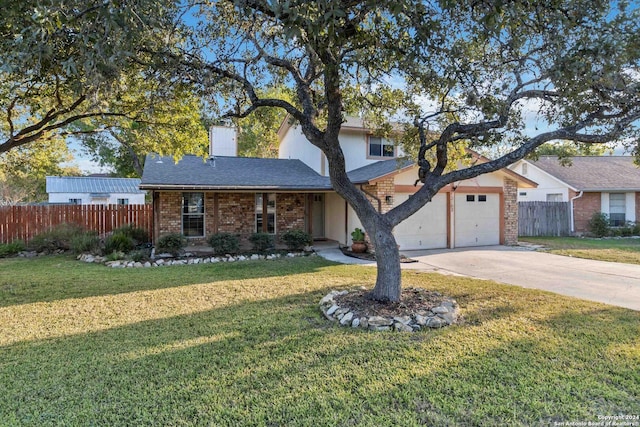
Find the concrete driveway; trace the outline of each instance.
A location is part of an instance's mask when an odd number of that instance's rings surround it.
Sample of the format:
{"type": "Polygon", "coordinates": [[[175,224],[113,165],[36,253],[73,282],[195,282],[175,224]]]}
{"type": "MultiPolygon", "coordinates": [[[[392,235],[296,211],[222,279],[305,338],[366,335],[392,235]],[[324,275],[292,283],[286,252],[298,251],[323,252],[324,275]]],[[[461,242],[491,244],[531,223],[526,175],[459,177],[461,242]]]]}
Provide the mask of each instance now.
{"type": "MultiPolygon", "coordinates": [[[[498,282],[553,292],[560,294],[632,309],[640,311],[640,265],[636,265],[598,261],[555,255],[543,252],[538,252],[526,247],[491,246],[448,250],[400,251],[404,255],[419,262],[403,263],[401,268],[467,276],[476,278],[493,280],[498,282]]],[[[375,263],[345,256],[334,246],[325,246],[318,250],[319,254],[328,259],[342,263],[361,264],[375,266],[375,263]]]]}
{"type": "Polygon", "coordinates": [[[404,255],[418,261],[417,263],[403,264],[403,268],[457,274],[525,287],[550,291],[560,294],[618,306],[640,311],[640,265],[636,265],[590,260],[550,254],[520,247],[492,246],[450,250],[402,251],[404,255]]]}

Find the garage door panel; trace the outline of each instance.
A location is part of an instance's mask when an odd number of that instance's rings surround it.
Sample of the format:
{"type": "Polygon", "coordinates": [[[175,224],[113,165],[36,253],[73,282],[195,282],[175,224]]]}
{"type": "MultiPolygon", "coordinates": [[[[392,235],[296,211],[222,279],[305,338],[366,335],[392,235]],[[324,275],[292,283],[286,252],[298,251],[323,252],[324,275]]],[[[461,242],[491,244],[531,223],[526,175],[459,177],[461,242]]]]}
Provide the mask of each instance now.
{"type": "MultiPolygon", "coordinates": [[[[431,201],[413,215],[395,227],[394,232],[395,238],[401,250],[429,249],[444,248],[447,246],[447,227],[446,196],[439,193],[431,201]]],[[[410,194],[396,194],[396,205],[400,204],[407,200],[410,194]]]]}
{"type": "Polygon", "coordinates": [[[455,200],[454,241],[456,247],[495,245],[500,244],[500,194],[455,194],[455,200]]]}

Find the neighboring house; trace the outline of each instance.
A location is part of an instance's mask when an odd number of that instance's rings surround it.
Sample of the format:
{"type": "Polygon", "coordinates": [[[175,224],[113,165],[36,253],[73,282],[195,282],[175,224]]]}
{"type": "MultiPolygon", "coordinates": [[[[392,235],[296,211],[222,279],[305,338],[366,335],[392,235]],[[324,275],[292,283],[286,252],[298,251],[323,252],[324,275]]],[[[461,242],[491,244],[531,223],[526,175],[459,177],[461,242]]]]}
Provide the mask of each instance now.
{"type": "Polygon", "coordinates": [[[144,204],[146,192],[139,189],[140,179],[134,178],[77,177],[64,177],[48,176],[46,179],[46,190],[49,196],[49,204],[56,204],[92,205],[103,204],[118,204],[122,205],[137,204],[144,204]]]}
{"type": "Polygon", "coordinates": [[[588,231],[588,222],[595,212],[607,213],[612,226],[620,226],[640,220],[640,170],[633,162],[633,156],[580,156],[572,157],[570,166],[562,166],[556,156],[542,156],[537,160],[521,160],[510,166],[512,170],[538,183],[538,188],[518,188],[518,201],[558,201],[570,203],[571,221],[572,232],[580,233],[588,231]]]}
{"type": "MultiPolygon", "coordinates": [[[[361,224],[352,208],[332,190],[328,174],[328,166],[323,154],[302,136],[299,127],[285,124],[280,130],[280,159],[243,158],[218,154],[234,152],[235,137],[212,138],[211,157],[207,160],[194,156],[185,156],[176,164],[171,157],[148,156],[140,188],[152,191],[155,217],[154,239],[169,233],[183,233],[195,243],[203,242],[210,235],[219,232],[237,233],[246,236],[258,231],[277,234],[293,229],[302,229],[312,234],[315,239],[331,239],[343,244],[351,244],[350,232],[361,224]]],[[[536,184],[506,168],[493,173],[445,187],[423,208],[395,228],[394,232],[400,248],[404,250],[506,244],[515,244],[517,240],[517,187],[531,188],[536,184]]],[[[401,151],[389,141],[372,136],[372,131],[351,118],[341,133],[341,141],[350,178],[381,212],[386,212],[412,195],[419,188],[413,185],[417,177],[417,166],[397,158],[401,151]]]]}

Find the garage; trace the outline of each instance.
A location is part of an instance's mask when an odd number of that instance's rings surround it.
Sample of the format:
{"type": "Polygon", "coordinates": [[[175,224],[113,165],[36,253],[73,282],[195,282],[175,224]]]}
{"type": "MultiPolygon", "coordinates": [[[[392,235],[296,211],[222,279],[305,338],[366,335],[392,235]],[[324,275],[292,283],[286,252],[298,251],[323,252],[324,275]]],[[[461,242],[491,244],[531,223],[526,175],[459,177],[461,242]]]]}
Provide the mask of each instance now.
{"type": "MultiPolygon", "coordinates": [[[[395,227],[394,232],[397,242],[401,250],[434,249],[447,247],[447,194],[437,194],[433,199],[413,215],[408,218],[395,227]]],[[[410,194],[397,193],[395,199],[395,205],[401,204],[409,198],[410,194]]]]}
{"type": "Polygon", "coordinates": [[[493,193],[485,194],[474,194],[456,193],[454,201],[454,243],[455,247],[466,247],[475,246],[496,245],[500,244],[500,194],[493,193]]]}

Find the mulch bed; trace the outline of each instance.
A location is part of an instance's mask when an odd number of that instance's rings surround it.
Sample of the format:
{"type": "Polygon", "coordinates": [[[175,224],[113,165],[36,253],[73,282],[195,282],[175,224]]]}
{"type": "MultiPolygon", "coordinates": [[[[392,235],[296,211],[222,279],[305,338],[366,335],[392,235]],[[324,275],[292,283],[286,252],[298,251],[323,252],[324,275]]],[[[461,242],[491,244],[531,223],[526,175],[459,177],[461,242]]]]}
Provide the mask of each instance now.
{"type": "Polygon", "coordinates": [[[348,294],[337,296],[335,298],[336,303],[341,307],[349,307],[354,314],[354,317],[363,317],[380,316],[393,318],[395,316],[411,316],[421,312],[440,305],[447,297],[435,291],[430,291],[420,288],[414,288],[410,287],[401,290],[401,301],[393,303],[389,302],[385,303],[373,300],[370,296],[370,291],[366,290],[350,290],[348,294]]]}
{"type": "MultiPolygon", "coordinates": [[[[344,255],[359,259],[371,261],[375,261],[375,255],[370,253],[355,253],[348,249],[349,248],[342,247],[341,250],[344,255]]],[[[407,257],[401,254],[400,257],[400,263],[414,263],[419,261],[407,257]]]]}

